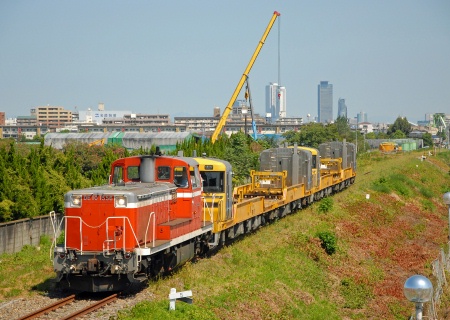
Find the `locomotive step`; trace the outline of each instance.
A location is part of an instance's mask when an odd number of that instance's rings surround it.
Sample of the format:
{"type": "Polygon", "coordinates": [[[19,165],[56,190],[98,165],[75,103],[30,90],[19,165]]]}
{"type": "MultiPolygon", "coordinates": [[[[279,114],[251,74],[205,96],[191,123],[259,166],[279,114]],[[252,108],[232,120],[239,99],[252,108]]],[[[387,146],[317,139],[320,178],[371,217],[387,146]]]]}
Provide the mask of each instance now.
{"type": "Polygon", "coordinates": [[[187,227],[188,229],[191,222],[193,220],[189,218],[176,218],[178,219],[171,220],[167,222],[160,224],[157,226],[157,230],[156,239],[159,240],[167,240],[172,239],[176,237],[180,234],[180,236],[187,227]]]}

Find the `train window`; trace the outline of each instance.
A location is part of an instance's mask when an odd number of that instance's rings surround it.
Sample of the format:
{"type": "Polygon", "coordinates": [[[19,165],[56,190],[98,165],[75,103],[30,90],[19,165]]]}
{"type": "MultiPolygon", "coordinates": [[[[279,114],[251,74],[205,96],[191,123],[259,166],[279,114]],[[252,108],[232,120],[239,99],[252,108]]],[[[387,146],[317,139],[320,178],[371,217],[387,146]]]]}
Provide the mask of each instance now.
{"type": "Polygon", "coordinates": [[[114,168],[113,181],[114,184],[117,184],[123,182],[123,167],[119,166],[118,166],[114,168]]]}
{"type": "Polygon", "coordinates": [[[199,186],[199,182],[196,173],[195,175],[195,171],[192,167],[190,170],[191,184],[193,188],[195,188],[199,186]]]}
{"type": "Polygon", "coordinates": [[[220,171],[204,171],[200,174],[202,175],[203,183],[203,188],[204,192],[224,192],[224,172],[220,171]]]}
{"type": "Polygon", "coordinates": [[[129,180],[138,181],[140,180],[139,169],[139,167],[137,166],[129,166],[127,169],[127,177],[129,180]]]}
{"type": "Polygon", "coordinates": [[[315,161],[317,161],[316,158],[318,156],[314,155],[312,157],[312,168],[316,168],[316,166],[317,162],[315,161]]]}
{"type": "Polygon", "coordinates": [[[158,179],[161,180],[169,180],[170,178],[170,172],[171,168],[168,166],[158,166],[157,173],[158,179]]]}
{"type": "Polygon", "coordinates": [[[184,167],[175,167],[174,170],[174,182],[176,186],[183,188],[187,188],[188,186],[188,178],[187,169],[184,167]]]}

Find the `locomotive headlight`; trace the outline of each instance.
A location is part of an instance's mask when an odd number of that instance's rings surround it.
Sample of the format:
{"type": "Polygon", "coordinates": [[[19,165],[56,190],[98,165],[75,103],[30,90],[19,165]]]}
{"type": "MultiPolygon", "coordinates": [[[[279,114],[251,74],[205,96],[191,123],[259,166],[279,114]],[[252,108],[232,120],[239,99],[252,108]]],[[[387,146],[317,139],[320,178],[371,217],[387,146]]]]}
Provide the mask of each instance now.
{"type": "Polygon", "coordinates": [[[72,207],[81,207],[82,201],[82,196],[80,195],[72,195],[71,200],[72,207]]]}
{"type": "Polygon", "coordinates": [[[127,206],[127,198],[124,196],[115,196],[115,207],[118,208],[126,208],[127,206]]]}

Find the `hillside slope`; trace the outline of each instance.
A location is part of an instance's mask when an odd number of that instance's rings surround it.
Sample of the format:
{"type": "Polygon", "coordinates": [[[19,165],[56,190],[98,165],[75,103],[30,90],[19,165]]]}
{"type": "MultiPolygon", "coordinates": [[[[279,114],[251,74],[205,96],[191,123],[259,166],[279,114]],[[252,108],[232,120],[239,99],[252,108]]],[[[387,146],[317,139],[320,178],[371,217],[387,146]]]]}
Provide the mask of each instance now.
{"type": "MultiPolygon", "coordinates": [[[[358,161],[358,174],[356,183],[346,190],[283,219],[223,249],[213,257],[186,266],[170,278],[150,283],[149,289],[155,294],[155,300],[141,304],[132,310],[121,314],[120,319],[144,319],[150,314],[159,319],[343,319],[404,319],[414,313],[414,305],[406,300],[403,294],[403,285],[407,278],[415,274],[422,274],[434,281],[430,263],[438,257],[441,247],[447,249],[448,227],[447,210],[442,201],[442,194],[450,190],[449,153],[421,161],[419,152],[392,155],[368,154],[358,161]],[[194,305],[177,303],[177,311],[167,312],[167,295],[172,287],[180,291],[191,289],[194,295],[194,305]]],[[[445,309],[446,300],[440,308],[445,309]]]]}

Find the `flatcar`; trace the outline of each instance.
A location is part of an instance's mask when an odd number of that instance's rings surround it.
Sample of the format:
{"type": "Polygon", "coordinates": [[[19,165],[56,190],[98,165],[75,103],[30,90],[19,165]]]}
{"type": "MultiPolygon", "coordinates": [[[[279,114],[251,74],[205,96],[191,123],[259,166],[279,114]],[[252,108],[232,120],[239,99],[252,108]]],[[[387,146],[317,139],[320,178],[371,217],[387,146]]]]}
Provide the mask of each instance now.
{"type": "Polygon", "coordinates": [[[95,292],[123,290],[161,274],[167,273],[191,259],[204,255],[243,234],[253,231],[266,224],[346,187],[353,183],[356,176],[356,158],[354,145],[344,142],[331,142],[316,149],[294,146],[264,150],[260,156],[260,170],[251,172],[251,183],[232,187],[232,166],[226,161],[214,158],[155,155],[149,156],[136,156],[119,159],[112,163],[109,181],[106,185],[71,191],[65,194],[64,243],[54,248],[54,267],[57,282],[63,287],[81,291],[95,292]]]}

